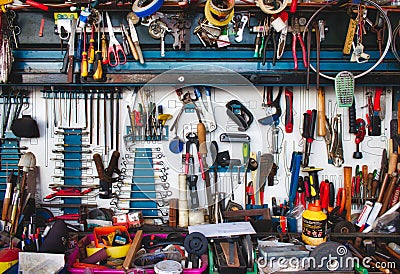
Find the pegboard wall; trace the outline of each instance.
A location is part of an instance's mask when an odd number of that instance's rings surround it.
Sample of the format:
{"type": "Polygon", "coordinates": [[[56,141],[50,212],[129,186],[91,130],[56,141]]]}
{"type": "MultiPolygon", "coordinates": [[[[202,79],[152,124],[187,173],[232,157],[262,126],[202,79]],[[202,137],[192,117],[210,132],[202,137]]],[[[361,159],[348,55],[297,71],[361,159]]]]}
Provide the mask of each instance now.
{"type": "MultiPolygon", "coordinates": [[[[111,199],[100,199],[96,189],[76,199],[66,199],[56,198],[45,201],[52,204],[71,203],[91,204],[120,211],[132,207],[131,198],[138,200],[146,198],[132,196],[133,190],[131,184],[135,177],[152,177],[148,182],[153,185],[151,191],[158,192],[150,197],[158,202],[150,206],[158,209],[149,211],[150,218],[154,214],[166,219],[167,205],[170,198],[178,198],[178,174],[184,172],[183,152],[178,154],[170,152],[169,145],[175,134],[170,128],[182,105],[173,86],[146,86],[137,92],[136,100],[133,100],[134,89],[122,87],[113,93],[113,108],[110,104],[111,99],[110,94],[101,90],[94,90],[86,95],[72,90],[57,94],[39,87],[29,88],[30,104],[23,114],[30,114],[37,121],[41,137],[30,139],[22,138],[20,144],[34,153],[39,170],[37,202],[43,204],[43,198],[55,192],[48,185],[55,184],[63,184],[68,178],[63,178],[67,169],[80,172],[68,175],[78,183],[84,185],[97,185],[99,181],[95,166],[92,160],[94,153],[100,153],[106,167],[117,144],[121,155],[119,167],[123,170],[123,180],[113,186],[115,197],[111,199]],[[163,113],[174,116],[164,126],[161,140],[141,140],[137,135],[135,143],[129,137],[131,127],[127,109],[128,105],[132,112],[139,109],[139,104],[146,106],[150,101],[157,106],[163,105],[163,113]],[[154,158],[144,175],[133,174],[138,153],[154,158]],[[82,132],[75,148],[66,142],[64,136],[58,133],[67,131],[64,127],[75,133],[82,132]],[[77,165],[68,165],[66,153],[73,153],[78,147],[81,160],[77,165]],[[111,136],[113,136],[113,146],[111,149],[111,136]],[[92,113],[91,117],[84,113],[92,113]],[[65,152],[55,153],[61,150],[65,152]]],[[[252,113],[254,120],[249,129],[243,133],[250,137],[250,151],[257,153],[272,153],[271,126],[260,125],[257,120],[266,116],[266,109],[262,107],[264,87],[225,86],[221,88],[211,88],[211,101],[217,128],[214,132],[207,133],[207,147],[214,140],[218,142],[219,151],[229,150],[231,159],[240,159],[241,167],[234,167],[230,170],[222,170],[218,174],[218,191],[226,194],[229,199],[234,192],[235,201],[243,205],[245,200],[245,179],[242,143],[220,142],[220,134],[225,133],[239,133],[237,125],[227,116],[225,106],[228,101],[236,99],[243,103],[252,113]]],[[[279,130],[278,141],[279,153],[276,159],[278,169],[273,186],[266,186],[264,201],[270,205],[273,196],[281,203],[288,199],[291,155],[293,151],[303,151],[304,141],[302,137],[303,114],[307,109],[317,109],[317,93],[313,87],[308,91],[303,87],[286,87],[293,91],[293,108],[294,124],[293,133],[286,133],[284,124],[285,108],[285,97],[281,96],[282,115],[278,126],[279,130]]],[[[385,118],[382,122],[382,131],[380,136],[371,137],[367,134],[360,146],[364,158],[358,160],[352,158],[356,148],[354,134],[349,134],[348,108],[338,108],[333,87],[325,87],[325,105],[328,118],[341,113],[344,160],[344,166],[368,165],[370,170],[378,169],[380,165],[382,150],[388,147],[389,133],[389,124],[392,117],[392,104],[398,106],[392,99],[393,90],[389,87],[385,88],[385,118]]],[[[323,138],[317,136],[311,148],[310,165],[324,169],[319,173],[320,180],[327,179],[333,182],[336,189],[343,186],[343,169],[327,163],[326,145],[323,138]]],[[[187,133],[196,131],[198,119],[193,109],[187,108],[183,113],[179,121],[177,131],[178,137],[184,140],[187,133]]],[[[365,87],[356,87],[355,95],[357,118],[364,118],[368,111],[366,93],[375,92],[375,88],[365,87]]],[[[198,188],[200,204],[206,208],[204,182],[199,175],[198,188]]],[[[194,146],[190,146],[194,158],[194,169],[198,173],[198,162],[194,146]]],[[[67,213],[59,208],[51,208],[55,215],[67,213]]],[[[277,96],[279,88],[275,87],[273,91],[273,98],[277,96]]],[[[212,166],[212,160],[209,152],[207,163],[212,166]]],[[[184,87],[183,91],[193,91],[193,87],[184,87]]],[[[4,196],[4,183],[0,191],[4,196]]],[[[249,182],[252,174],[247,173],[249,182]]]]}

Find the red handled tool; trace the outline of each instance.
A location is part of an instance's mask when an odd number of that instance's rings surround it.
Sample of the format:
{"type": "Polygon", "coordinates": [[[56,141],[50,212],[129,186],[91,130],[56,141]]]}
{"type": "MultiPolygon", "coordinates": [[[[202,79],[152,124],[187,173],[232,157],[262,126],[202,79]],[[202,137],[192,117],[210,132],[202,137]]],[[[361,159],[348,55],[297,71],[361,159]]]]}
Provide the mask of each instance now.
{"type": "Polygon", "coordinates": [[[205,178],[205,176],[203,164],[201,156],[199,149],[199,142],[198,137],[196,133],[189,133],[185,136],[188,140],[186,143],[186,150],[185,165],[185,174],[188,175],[189,173],[189,169],[190,151],[190,147],[193,143],[194,144],[197,150],[197,153],[199,161],[200,168],[203,181],[205,178]]]}
{"type": "Polygon", "coordinates": [[[292,133],[293,131],[293,92],[289,90],[286,87],[285,92],[286,111],[285,116],[285,129],[286,133],[292,133]]]}
{"type": "Polygon", "coordinates": [[[304,41],[303,40],[301,35],[300,26],[298,20],[295,16],[292,20],[292,35],[293,33],[292,40],[292,51],[294,63],[294,70],[298,70],[298,66],[297,51],[296,47],[297,45],[297,41],[298,39],[301,47],[304,67],[306,68],[308,67],[307,58],[304,41]]]}
{"type": "Polygon", "coordinates": [[[298,0],[292,0],[290,7],[290,13],[295,13],[297,9],[298,0]]]}

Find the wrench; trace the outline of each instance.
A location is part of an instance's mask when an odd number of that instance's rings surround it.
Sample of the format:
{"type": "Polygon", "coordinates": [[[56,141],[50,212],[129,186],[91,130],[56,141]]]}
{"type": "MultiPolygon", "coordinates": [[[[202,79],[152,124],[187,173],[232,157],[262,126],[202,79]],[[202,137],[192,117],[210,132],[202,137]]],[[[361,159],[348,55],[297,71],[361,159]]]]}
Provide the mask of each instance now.
{"type": "Polygon", "coordinates": [[[172,191],[168,190],[169,191],[158,191],[142,190],[144,191],[138,190],[132,190],[128,191],[119,189],[116,191],[115,192],[115,196],[119,197],[120,196],[123,194],[128,193],[135,193],[150,194],[152,193],[159,194],[162,199],[166,198],[170,196],[172,196],[172,191]]]}
{"type": "Polygon", "coordinates": [[[171,185],[167,182],[163,182],[145,183],[123,183],[121,180],[119,183],[118,181],[116,185],[114,185],[114,188],[116,188],[120,189],[125,186],[133,186],[131,185],[138,186],[150,186],[161,185],[164,190],[168,190],[170,186],[171,185]]]}

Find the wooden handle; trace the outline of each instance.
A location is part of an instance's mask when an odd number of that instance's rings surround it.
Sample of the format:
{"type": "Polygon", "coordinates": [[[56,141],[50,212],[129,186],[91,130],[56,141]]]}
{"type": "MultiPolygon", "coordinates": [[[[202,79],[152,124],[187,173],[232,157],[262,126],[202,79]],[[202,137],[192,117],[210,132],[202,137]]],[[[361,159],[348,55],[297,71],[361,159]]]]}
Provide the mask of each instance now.
{"type": "Polygon", "coordinates": [[[207,154],[206,137],[206,131],[204,123],[200,122],[199,122],[197,126],[197,132],[199,143],[199,152],[203,155],[207,154]]]}
{"type": "Polygon", "coordinates": [[[325,122],[326,124],[325,102],[325,93],[323,89],[324,88],[319,88],[318,91],[318,136],[325,136],[326,134],[326,127],[325,122]]]}
{"type": "Polygon", "coordinates": [[[137,41],[135,42],[134,43],[135,47],[138,54],[139,59],[140,63],[140,64],[144,64],[144,60],[143,53],[142,53],[140,45],[138,41],[137,41]]]}
{"type": "Polygon", "coordinates": [[[376,193],[377,189],[379,186],[379,181],[375,180],[373,180],[372,183],[371,191],[371,195],[374,199],[376,197],[376,193]]]}
{"type": "Polygon", "coordinates": [[[388,207],[389,203],[390,199],[391,201],[392,194],[395,188],[397,179],[397,175],[396,173],[394,177],[393,175],[388,186],[388,191],[387,189],[386,194],[384,198],[384,202],[382,203],[382,207],[378,216],[379,216],[383,215],[386,211],[388,207]]]}
{"type": "Polygon", "coordinates": [[[141,245],[143,232],[142,230],[138,230],[135,234],[135,236],[130,247],[128,252],[123,263],[123,269],[127,270],[131,268],[131,265],[132,261],[136,254],[139,249],[140,249],[141,245]]]}
{"type": "Polygon", "coordinates": [[[128,34],[127,39],[128,43],[131,50],[133,56],[135,60],[139,60],[139,58],[138,53],[132,40],[130,36],[128,34]]]}
{"type": "Polygon", "coordinates": [[[384,195],[385,195],[385,191],[389,180],[390,176],[387,172],[384,176],[381,186],[379,194],[377,201],[377,202],[382,203],[384,195]]]}
{"type": "Polygon", "coordinates": [[[352,167],[344,167],[344,185],[346,196],[346,201],[345,205],[346,213],[346,219],[347,221],[351,221],[351,197],[352,199],[351,192],[351,187],[352,167]]]}
{"type": "Polygon", "coordinates": [[[363,165],[362,168],[362,177],[363,185],[366,185],[368,181],[368,167],[367,165],[363,165]]]}
{"type": "MultiPolygon", "coordinates": [[[[8,212],[9,205],[10,205],[11,198],[12,184],[13,183],[9,182],[8,181],[5,194],[3,203],[2,214],[2,220],[5,221],[6,221],[8,212]]],[[[11,176],[12,176],[12,174],[8,175],[11,176]]]]}
{"type": "Polygon", "coordinates": [[[104,180],[103,179],[105,176],[105,170],[103,162],[101,157],[100,154],[97,153],[93,155],[93,159],[95,164],[98,175],[100,180],[104,180]]]}
{"type": "Polygon", "coordinates": [[[393,172],[395,172],[397,168],[398,154],[396,153],[391,153],[389,157],[388,172],[390,176],[393,172]]]}

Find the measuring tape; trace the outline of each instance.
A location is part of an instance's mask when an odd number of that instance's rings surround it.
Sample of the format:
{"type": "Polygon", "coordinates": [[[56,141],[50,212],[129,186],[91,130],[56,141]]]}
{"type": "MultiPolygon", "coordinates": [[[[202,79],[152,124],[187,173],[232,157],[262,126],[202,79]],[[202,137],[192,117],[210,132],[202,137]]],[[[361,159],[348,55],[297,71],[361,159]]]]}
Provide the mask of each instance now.
{"type": "Polygon", "coordinates": [[[156,12],[160,9],[163,4],[164,0],[153,0],[148,4],[144,6],[142,6],[142,1],[138,0],[137,0],[133,3],[132,7],[132,11],[139,17],[144,17],[149,16],[156,12]]]}
{"type": "Polygon", "coordinates": [[[350,54],[352,47],[353,40],[354,38],[357,25],[357,21],[355,19],[351,18],[350,19],[347,32],[346,39],[344,44],[343,53],[347,55],[350,54]]]}

